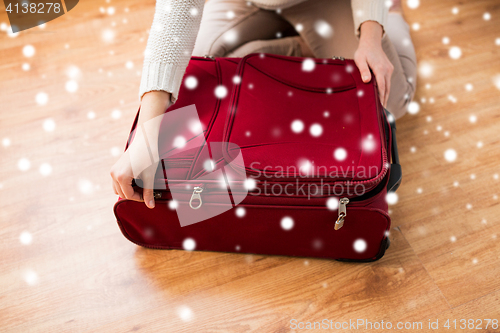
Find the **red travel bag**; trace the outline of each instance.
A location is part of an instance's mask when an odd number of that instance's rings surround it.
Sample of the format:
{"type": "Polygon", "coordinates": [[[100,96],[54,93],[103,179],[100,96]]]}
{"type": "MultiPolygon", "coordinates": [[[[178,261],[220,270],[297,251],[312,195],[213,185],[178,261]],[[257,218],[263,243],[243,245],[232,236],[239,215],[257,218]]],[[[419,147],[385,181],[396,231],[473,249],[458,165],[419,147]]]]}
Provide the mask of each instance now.
{"type": "MultiPolygon", "coordinates": [[[[241,58],[192,57],[185,73],[177,102],[167,109],[161,124],[158,154],[160,160],[155,179],[155,209],[148,209],[144,203],[120,198],[113,208],[123,235],[134,243],[149,248],[212,251],[328,258],[346,261],[373,261],[382,257],[389,244],[388,235],[392,223],[388,214],[387,193],[394,197],[401,180],[401,170],[397,154],[394,119],[380,104],[375,79],[364,84],[353,60],[334,57],[330,59],[312,59],[264,54],[251,54],[241,58]]],[[[136,132],[137,114],[127,146],[133,141],[136,132]]],[[[142,181],[136,178],[134,185],[141,192],[142,181]]]]}

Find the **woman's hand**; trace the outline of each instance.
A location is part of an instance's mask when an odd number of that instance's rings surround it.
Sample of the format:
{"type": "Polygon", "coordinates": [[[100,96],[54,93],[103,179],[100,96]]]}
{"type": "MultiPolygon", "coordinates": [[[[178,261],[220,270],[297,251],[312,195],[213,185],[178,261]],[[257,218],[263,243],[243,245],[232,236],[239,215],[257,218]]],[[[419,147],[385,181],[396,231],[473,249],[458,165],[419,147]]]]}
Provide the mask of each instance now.
{"type": "Polygon", "coordinates": [[[127,149],[113,166],[110,172],[112,179],[114,192],[122,198],[138,201],[144,201],[148,208],[155,208],[153,192],[154,179],[159,161],[158,152],[158,138],[162,115],[168,107],[170,102],[170,94],[163,91],[152,91],[145,94],[142,99],[140,113],[134,139],[127,149]],[[141,200],[141,194],[133,189],[131,181],[135,178],[140,178],[143,182],[143,197],[141,200]]]}
{"type": "Polygon", "coordinates": [[[371,68],[375,76],[379,92],[380,100],[384,107],[386,108],[390,90],[391,78],[394,68],[382,48],[382,43],[381,43],[383,32],[382,26],[378,22],[372,21],[364,21],[360,27],[360,39],[358,48],[354,55],[354,60],[361,73],[362,79],[365,83],[370,81],[371,77],[370,68],[371,68]]]}

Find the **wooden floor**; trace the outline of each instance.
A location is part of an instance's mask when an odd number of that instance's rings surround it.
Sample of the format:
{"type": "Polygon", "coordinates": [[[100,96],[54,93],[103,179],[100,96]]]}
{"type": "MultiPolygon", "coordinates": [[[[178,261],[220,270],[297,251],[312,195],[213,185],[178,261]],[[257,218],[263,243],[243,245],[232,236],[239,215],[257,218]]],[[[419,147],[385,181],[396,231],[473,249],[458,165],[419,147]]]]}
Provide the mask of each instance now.
{"type": "MultiPolygon", "coordinates": [[[[111,210],[115,200],[108,171],[122,149],[138,104],[139,74],[155,2],[123,0],[102,1],[86,0],[64,16],[46,24],[45,29],[33,28],[12,38],[0,32],[0,184],[0,332],[300,332],[289,323],[324,320],[343,321],[363,319],[373,322],[423,322],[423,329],[400,330],[406,332],[429,331],[428,322],[439,320],[439,332],[475,331],[482,319],[482,332],[497,331],[485,319],[500,319],[500,53],[500,3],[496,1],[422,1],[417,9],[404,8],[408,23],[420,25],[412,33],[421,69],[416,99],[421,110],[398,121],[398,137],[404,176],[398,203],[390,208],[393,225],[390,236],[392,244],[385,257],[371,264],[354,264],[323,260],[229,254],[147,250],[136,246],[122,237],[111,210]],[[454,329],[453,320],[460,326],[460,319],[473,320],[466,330],[454,329]],[[446,161],[444,153],[451,148],[458,154],[455,162],[446,161]],[[23,47],[32,44],[36,53],[30,58],[23,56],[23,47]],[[461,48],[461,58],[451,59],[448,51],[455,46],[461,48]],[[442,327],[449,318],[451,329],[442,327]],[[31,69],[22,70],[25,62],[31,69]],[[489,21],[482,17],[490,12],[489,21]]],[[[359,331],[351,327],[332,331],[352,332],[359,331]]],[[[7,15],[2,11],[0,21],[8,24],[7,15]]]]}

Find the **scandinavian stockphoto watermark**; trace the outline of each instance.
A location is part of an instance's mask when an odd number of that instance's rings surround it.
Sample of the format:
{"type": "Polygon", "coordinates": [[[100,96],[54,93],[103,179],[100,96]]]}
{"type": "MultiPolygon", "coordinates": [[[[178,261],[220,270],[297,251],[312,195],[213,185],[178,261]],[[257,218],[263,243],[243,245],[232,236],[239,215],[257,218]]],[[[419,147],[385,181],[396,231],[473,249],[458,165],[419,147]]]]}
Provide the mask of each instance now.
{"type": "Polygon", "coordinates": [[[297,330],[315,331],[322,330],[336,330],[334,331],[357,330],[381,331],[397,329],[400,330],[417,331],[424,330],[426,331],[444,329],[449,330],[495,330],[499,330],[499,320],[486,318],[482,319],[478,318],[474,319],[454,319],[448,318],[446,319],[429,319],[426,321],[399,321],[395,322],[382,320],[356,319],[352,319],[341,321],[336,321],[329,319],[324,319],[317,321],[302,321],[295,319],[290,319],[290,329],[297,330]]]}
{"type": "Polygon", "coordinates": [[[4,0],[6,11],[11,25],[12,33],[15,33],[35,27],[40,26],[65,14],[74,8],[78,4],[79,0],[4,0]]]}

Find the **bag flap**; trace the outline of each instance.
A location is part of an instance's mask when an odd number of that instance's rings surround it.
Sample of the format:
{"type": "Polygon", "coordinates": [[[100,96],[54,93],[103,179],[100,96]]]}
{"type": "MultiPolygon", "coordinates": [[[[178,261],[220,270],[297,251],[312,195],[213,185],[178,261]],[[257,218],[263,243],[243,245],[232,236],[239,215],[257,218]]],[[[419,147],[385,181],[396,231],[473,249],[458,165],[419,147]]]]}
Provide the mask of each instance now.
{"type": "MultiPolygon", "coordinates": [[[[364,84],[353,60],[310,59],[262,54],[250,54],[242,59],[237,70],[240,83],[234,86],[225,126],[223,141],[234,144],[240,148],[244,157],[244,165],[236,166],[257,178],[274,179],[293,179],[297,178],[320,179],[327,181],[380,181],[388,169],[382,121],[382,109],[374,81],[364,84]]],[[[225,153],[228,159],[233,159],[230,145],[226,145],[225,153]]]]}

